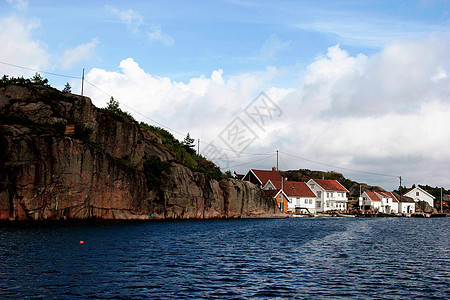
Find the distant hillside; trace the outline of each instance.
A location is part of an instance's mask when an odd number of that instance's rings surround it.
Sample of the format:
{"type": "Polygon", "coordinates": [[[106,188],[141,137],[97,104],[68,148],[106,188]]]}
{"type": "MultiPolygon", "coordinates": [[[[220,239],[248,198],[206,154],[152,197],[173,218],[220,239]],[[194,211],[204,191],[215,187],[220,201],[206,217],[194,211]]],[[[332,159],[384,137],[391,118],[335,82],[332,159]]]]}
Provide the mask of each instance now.
{"type": "Polygon", "coordinates": [[[349,190],[351,198],[355,199],[360,196],[360,185],[363,192],[367,190],[374,191],[385,191],[380,187],[376,186],[372,186],[362,183],[357,182],[346,178],[340,173],[332,171],[331,172],[313,171],[306,169],[300,169],[298,170],[280,171],[283,177],[290,181],[301,181],[306,182],[311,179],[319,179],[336,180],[349,190]]]}

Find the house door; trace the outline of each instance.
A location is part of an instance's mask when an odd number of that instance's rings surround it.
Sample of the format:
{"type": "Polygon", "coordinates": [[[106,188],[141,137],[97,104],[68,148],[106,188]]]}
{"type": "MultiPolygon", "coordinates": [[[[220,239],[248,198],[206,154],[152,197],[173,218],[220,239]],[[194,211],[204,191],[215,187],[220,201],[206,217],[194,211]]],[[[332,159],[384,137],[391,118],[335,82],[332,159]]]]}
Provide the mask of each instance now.
{"type": "Polygon", "coordinates": [[[388,214],[392,213],[391,212],[391,207],[387,205],[385,208],[385,212],[388,214]]]}

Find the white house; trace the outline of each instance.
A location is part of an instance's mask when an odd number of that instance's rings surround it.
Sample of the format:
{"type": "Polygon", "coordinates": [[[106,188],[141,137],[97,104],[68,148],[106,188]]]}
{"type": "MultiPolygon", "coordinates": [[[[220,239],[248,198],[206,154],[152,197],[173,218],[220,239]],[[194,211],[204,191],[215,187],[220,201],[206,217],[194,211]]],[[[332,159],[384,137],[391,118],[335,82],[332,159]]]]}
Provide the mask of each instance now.
{"type": "Polygon", "coordinates": [[[434,199],[436,198],[421,188],[419,187],[415,187],[403,195],[411,198],[416,202],[420,201],[424,201],[426,202],[432,207],[434,207],[434,199]]]}
{"type": "Polygon", "coordinates": [[[381,205],[383,214],[384,213],[390,214],[391,213],[398,213],[399,211],[399,202],[398,200],[392,193],[388,192],[380,192],[376,193],[379,194],[381,199],[381,205]]]}
{"type": "Polygon", "coordinates": [[[361,195],[360,202],[360,208],[363,210],[369,210],[373,209],[376,213],[381,211],[381,200],[377,194],[375,192],[371,191],[366,191],[361,195]]]}
{"type": "Polygon", "coordinates": [[[408,200],[407,198],[403,197],[402,198],[399,202],[399,213],[404,214],[414,214],[415,212],[415,202],[412,200],[408,200]]]}
{"type": "Polygon", "coordinates": [[[305,182],[283,181],[283,189],[285,193],[289,198],[288,203],[288,211],[292,213],[316,213],[316,196],[314,193],[305,182]]]}
{"type": "Polygon", "coordinates": [[[376,212],[391,214],[389,213],[397,213],[400,211],[399,202],[397,198],[393,194],[389,192],[380,192],[366,191],[361,195],[360,206],[363,210],[368,210],[372,209],[376,212]]]}
{"type": "Polygon", "coordinates": [[[348,201],[347,194],[349,191],[344,187],[336,180],[311,179],[306,183],[316,196],[316,212],[320,212],[336,210],[346,210],[348,207],[348,201]]]}

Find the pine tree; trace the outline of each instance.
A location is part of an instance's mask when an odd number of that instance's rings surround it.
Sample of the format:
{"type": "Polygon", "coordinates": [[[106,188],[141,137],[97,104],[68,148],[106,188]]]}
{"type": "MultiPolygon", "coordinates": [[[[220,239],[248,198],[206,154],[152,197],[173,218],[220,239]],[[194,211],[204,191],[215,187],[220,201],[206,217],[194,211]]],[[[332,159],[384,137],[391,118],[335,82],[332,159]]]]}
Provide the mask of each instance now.
{"type": "Polygon", "coordinates": [[[195,139],[191,138],[189,133],[187,133],[187,135],[182,143],[184,148],[188,151],[188,153],[194,154],[195,152],[195,143],[194,145],[195,139]]]}
{"type": "Polygon", "coordinates": [[[67,82],[63,90],[61,91],[64,93],[71,93],[71,87],[69,83],[67,82]]]}
{"type": "Polygon", "coordinates": [[[116,113],[121,111],[119,107],[119,102],[115,100],[114,99],[112,95],[110,99],[110,100],[107,105],[106,109],[109,111],[113,112],[117,112],[116,113]]]}
{"type": "Polygon", "coordinates": [[[48,79],[44,78],[38,73],[36,72],[34,76],[31,79],[31,80],[34,84],[47,85],[48,85],[48,79]]]}

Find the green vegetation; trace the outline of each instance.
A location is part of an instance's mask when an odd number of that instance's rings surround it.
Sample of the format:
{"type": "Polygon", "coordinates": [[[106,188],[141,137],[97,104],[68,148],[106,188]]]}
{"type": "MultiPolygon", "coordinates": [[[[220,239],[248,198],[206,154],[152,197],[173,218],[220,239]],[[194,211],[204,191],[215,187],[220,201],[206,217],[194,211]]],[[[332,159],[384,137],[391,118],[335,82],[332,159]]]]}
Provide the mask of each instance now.
{"type": "Polygon", "coordinates": [[[199,172],[205,174],[209,178],[219,180],[223,178],[231,177],[231,173],[222,174],[220,168],[212,162],[208,160],[203,156],[195,152],[194,139],[192,139],[188,133],[183,142],[181,142],[174,137],[170,132],[162,128],[149,125],[145,123],[141,122],[140,125],[143,129],[147,130],[160,137],[164,146],[175,154],[177,161],[186,166],[195,172],[199,172]]]}
{"type": "Polygon", "coordinates": [[[135,120],[132,115],[127,112],[123,111],[119,106],[119,102],[114,99],[115,98],[111,96],[110,101],[108,102],[106,107],[102,109],[103,111],[108,112],[109,112],[111,117],[113,117],[116,121],[123,122],[127,119],[132,121],[136,121],[135,120]]]}
{"type": "Polygon", "coordinates": [[[67,82],[63,90],[61,91],[64,93],[71,93],[71,87],[69,83],[67,82]]]}
{"type": "Polygon", "coordinates": [[[11,78],[7,75],[3,75],[3,76],[0,80],[0,87],[3,87],[9,85],[29,86],[36,85],[40,85],[49,86],[48,81],[48,79],[42,77],[39,73],[35,73],[35,75],[30,79],[26,79],[22,76],[23,77],[16,77],[18,78],[12,77],[11,78]]]}
{"type": "Polygon", "coordinates": [[[162,183],[161,174],[172,166],[171,163],[167,162],[162,162],[159,157],[155,155],[151,155],[144,163],[144,174],[147,180],[147,186],[149,190],[152,190],[157,188],[161,186],[162,183]]]}

